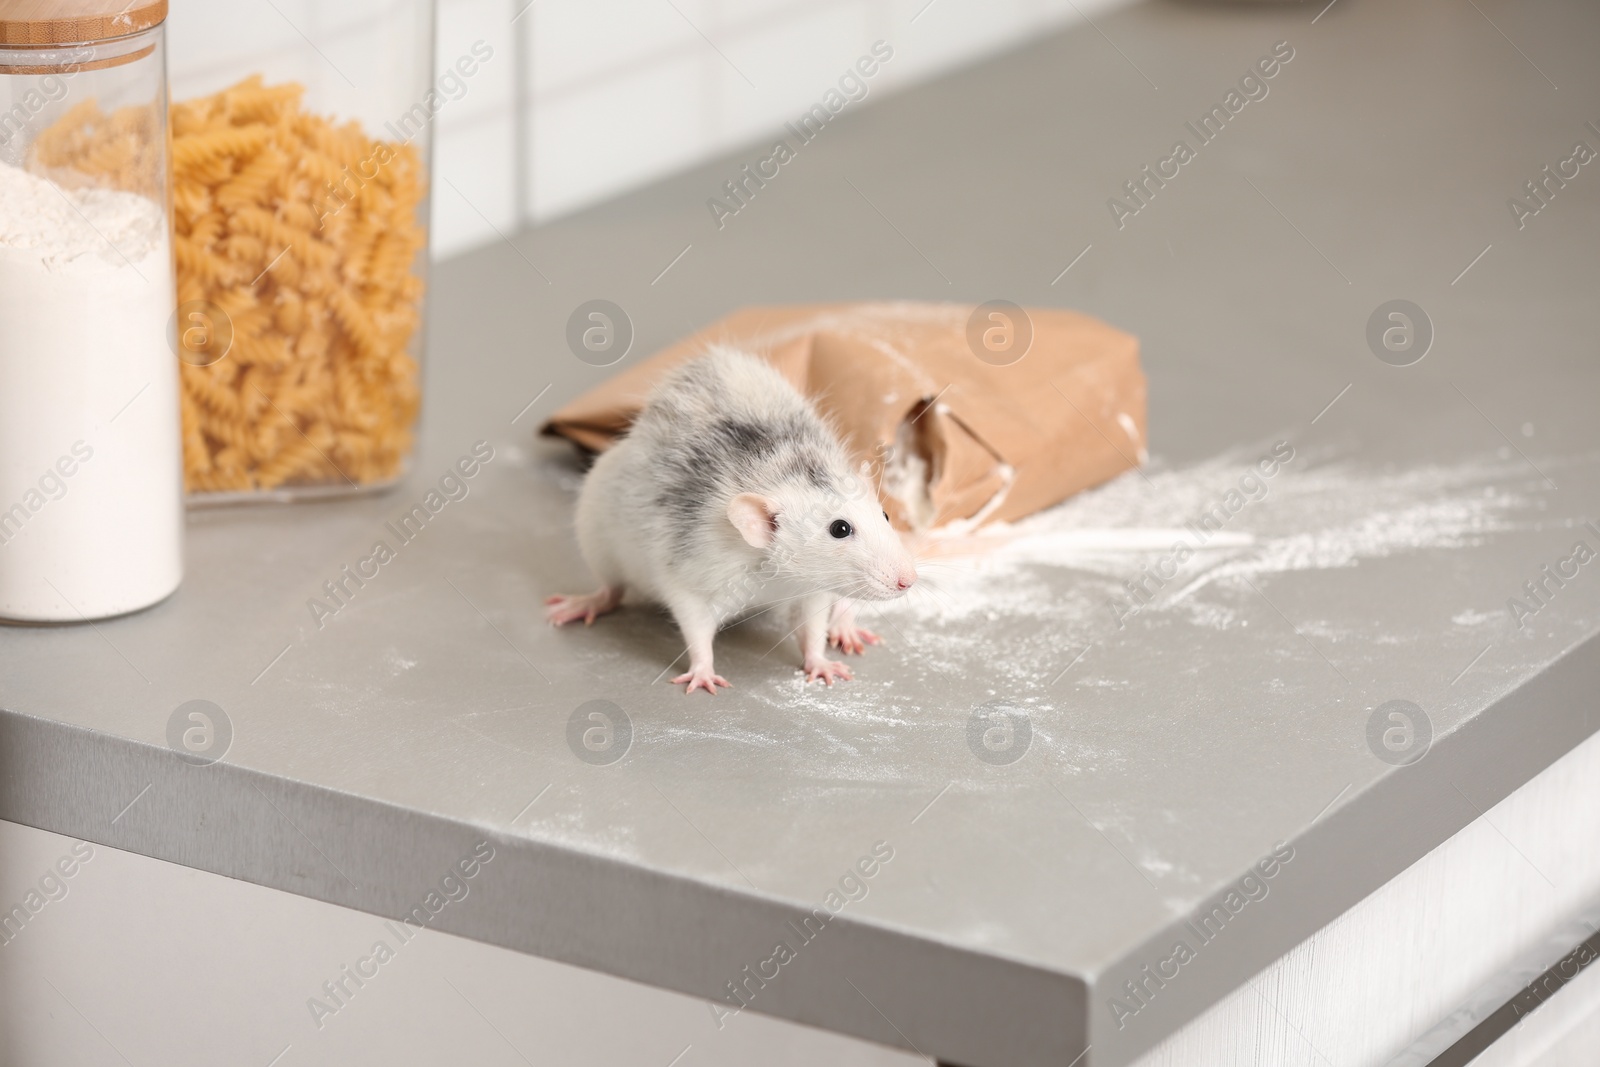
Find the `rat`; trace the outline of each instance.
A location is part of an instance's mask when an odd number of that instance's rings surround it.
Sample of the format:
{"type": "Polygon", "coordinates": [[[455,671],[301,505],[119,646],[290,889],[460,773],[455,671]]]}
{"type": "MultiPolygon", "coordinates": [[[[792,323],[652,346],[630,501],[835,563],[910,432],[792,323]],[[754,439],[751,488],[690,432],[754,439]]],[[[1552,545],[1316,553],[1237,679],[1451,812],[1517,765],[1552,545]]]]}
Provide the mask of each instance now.
{"type": "Polygon", "coordinates": [[[885,601],[903,596],[918,580],[915,564],[862,471],[854,470],[836,432],[776,369],[753,355],[718,346],[671,371],[653,391],[627,434],[598,457],[583,483],[575,512],[581,553],[601,584],[593,594],[549,597],[546,616],[555,626],[581,619],[587,623],[619,606],[625,593],[667,607],[687,644],[689,670],[671,681],[714,694],[732,684],[713,670],[713,639],[723,624],[760,610],[786,610],[798,638],[806,681],[852,679],[850,667],[827,656],[829,645],[857,654],[881,638],[855,624],[854,600],[885,601]]]}

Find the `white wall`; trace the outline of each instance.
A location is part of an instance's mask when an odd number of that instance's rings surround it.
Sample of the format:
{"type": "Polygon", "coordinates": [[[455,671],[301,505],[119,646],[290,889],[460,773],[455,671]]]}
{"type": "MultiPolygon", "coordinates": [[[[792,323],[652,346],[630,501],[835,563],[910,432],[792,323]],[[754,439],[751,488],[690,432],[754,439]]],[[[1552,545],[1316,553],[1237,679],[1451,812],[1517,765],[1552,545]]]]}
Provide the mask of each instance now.
{"type": "MultiPolygon", "coordinates": [[[[876,39],[892,44],[896,57],[870,80],[869,100],[1025,41],[1047,27],[1077,25],[1123,0],[689,0],[439,0],[436,57],[441,73],[482,40],[494,51],[435,120],[434,254],[447,255],[595,203],[765,136],[814,103],[876,39]]],[[[409,70],[406,22],[417,5],[401,0],[174,0],[170,19],[174,97],[210,91],[258,68],[309,82],[315,103],[369,119],[399,113],[411,102],[402,86],[409,70]]]]}

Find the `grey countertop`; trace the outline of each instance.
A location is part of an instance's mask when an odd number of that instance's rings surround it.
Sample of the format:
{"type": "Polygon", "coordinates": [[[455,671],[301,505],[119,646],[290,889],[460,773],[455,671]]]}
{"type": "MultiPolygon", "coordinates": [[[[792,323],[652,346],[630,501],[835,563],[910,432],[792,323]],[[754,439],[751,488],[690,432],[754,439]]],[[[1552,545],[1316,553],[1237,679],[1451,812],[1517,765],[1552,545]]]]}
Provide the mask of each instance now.
{"type": "Polygon", "coordinates": [[[975,1067],[1082,1064],[1125,1064],[1589,736],[1600,679],[1600,564],[1589,564],[1516,622],[1506,605],[1600,520],[1600,372],[1592,323],[1600,170],[1583,165],[1521,229],[1506,202],[1584,141],[1600,149],[1600,10],[1576,0],[1526,5],[1341,1],[1329,7],[1144,3],[841,116],[719,231],[704,203],[756,147],[435,269],[424,442],[408,482],[373,498],[191,512],[186,584],[152,611],[95,625],[0,630],[0,817],[385,915],[408,913],[481,838],[496,849],[466,901],[438,913],[437,928],[714,999],[786,941],[798,947],[751,1007],[975,1067]],[[563,340],[572,309],[595,297],[621,304],[636,330],[630,362],[741,304],[874,297],[1074,306],[1139,335],[1150,384],[1151,465],[1047,517],[993,556],[930,565],[930,593],[886,611],[855,682],[828,690],[802,685],[781,631],[758,619],[721,635],[717,666],[737,687],[713,700],[658,680],[682,646],[665,618],[634,608],[579,630],[544,625],[543,596],[588,586],[569,525],[579,468],[564,447],[532,436],[553,407],[609,373],[577,361],[563,340]],[[1119,626],[1109,604],[1280,440],[1295,454],[1236,510],[1221,537],[1119,626]],[[1163,156],[1279,40],[1294,58],[1119,229],[1106,201],[1163,156]],[[1395,298],[1424,308],[1435,337],[1422,362],[1392,367],[1368,349],[1368,317],[1395,298]],[[165,743],[174,709],[197,698],[224,709],[233,737],[220,763],[183,763],[165,743]],[[481,439],[495,458],[408,544],[387,529],[481,439]],[[569,719],[589,700],[612,701],[632,727],[614,763],[585,762],[569,742],[569,719]],[[1432,724],[1425,759],[1398,766],[1368,728],[1389,700],[1413,701],[1432,724]],[[307,602],[384,539],[397,554],[333,616],[315,620],[307,602]],[[968,741],[974,710],[999,701],[1016,715],[1011,763],[968,741]],[[856,896],[809,942],[789,926],[843,883],[856,896]],[[1179,936],[1199,947],[1141,1003],[1124,986],[1168,958],[1179,936]],[[1202,940],[1184,925],[1222,902],[1226,933],[1202,940]],[[875,846],[893,856],[857,885],[846,876],[875,846]],[[1226,896],[1275,847],[1292,858],[1226,896]]]}

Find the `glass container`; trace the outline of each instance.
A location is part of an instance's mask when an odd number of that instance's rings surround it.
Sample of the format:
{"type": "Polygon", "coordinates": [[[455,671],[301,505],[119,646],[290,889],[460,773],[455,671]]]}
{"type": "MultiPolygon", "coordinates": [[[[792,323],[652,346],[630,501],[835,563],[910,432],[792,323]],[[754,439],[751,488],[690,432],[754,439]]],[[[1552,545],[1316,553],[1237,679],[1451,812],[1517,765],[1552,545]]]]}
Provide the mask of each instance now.
{"type": "Polygon", "coordinates": [[[420,410],[426,288],[430,135],[438,98],[433,86],[434,5],[430,0],[290,0],[242,5],[189,1],[175,5],[171,20],[173,213],[178,281],[174,343],[180,358],[184,472],[190,505],[262,500],[295,500],[379,489],[402,478],[412,452],[420,410]]]}
{"type": "Polygon", "coordinates": [[[0,0],[0,619],[34,622],[68,622],[112,616],[149,606],[173,592],[182,577],[182,509],[177,367],[167,337],[174,306],[174,275],[168,188],[165,0],[0,0]]]}

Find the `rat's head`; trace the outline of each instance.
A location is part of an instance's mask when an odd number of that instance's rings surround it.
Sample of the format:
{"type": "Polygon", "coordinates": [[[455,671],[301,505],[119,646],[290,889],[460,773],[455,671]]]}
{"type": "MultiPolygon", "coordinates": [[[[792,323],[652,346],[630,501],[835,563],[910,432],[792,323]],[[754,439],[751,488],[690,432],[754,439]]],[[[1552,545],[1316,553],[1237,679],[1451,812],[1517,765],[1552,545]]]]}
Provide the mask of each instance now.
{"type": "Polygon", "coordinates": [[[850,493],[821,489],[807,482],[790,483],[765,494],[744,493],[734,497],[728,505],[728,518],[749,545],[764,551],[771,571],[858,600],[890,600],[902,596],[917,580],[915,563],[872,492],[861,480],[853,479],[855,491],[850,493]]]}

